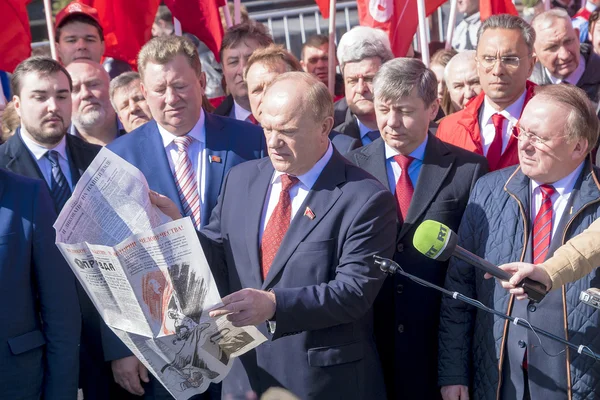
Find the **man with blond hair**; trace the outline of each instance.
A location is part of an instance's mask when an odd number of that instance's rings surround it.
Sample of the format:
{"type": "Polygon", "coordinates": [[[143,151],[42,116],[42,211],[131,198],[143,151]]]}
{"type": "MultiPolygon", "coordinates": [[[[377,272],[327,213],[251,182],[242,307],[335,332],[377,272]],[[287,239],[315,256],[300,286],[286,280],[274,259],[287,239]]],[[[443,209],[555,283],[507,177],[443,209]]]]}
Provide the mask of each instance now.
{"type": "MultiPolygon", "coordinates": [[[[259,107],[266,89],[269,84],[279,75],[286,72],[297,71],[302,71],[301,66],[297,59],[280,45],[272,45],[266,48],[256,50],[250,58],[244,73],[244,78],[247,84],[250,104],[252,113],[260,124],[260,116],[259,107]]],[[[360,147],[361,143],[356,139],[332,130],[328,136],[334,146],[341,154],[345,154],[354,149],[360,147]]]]}
{"type": "MultiPolygon", "coordinates": [[[[142,171],[146,177],[151,189],[170,198],[177,206],[181,214],[190,216],[197,230],[207,224],[212,210],[216,204],[222,183],[227,173],[234,165],[263,156],[264,140],[261,129],[248,123],[205,113],[201,107],[205,84],[205,79],[196,48],[188,39],[177,36],[163,36],[152,39],[143,47],[138,56],[138,66],[141,78],[141,89],[154,119],[115,141],[109,148],[142,171]]],[[[118,383],[132,393],[139,395],[145,394],[140,381],[140,371],[144,368],[124,345],[111,355],[113,372],[118,383]]],[[[165,393],[161,385],[153,380],[150,393],[165,393]]]]}

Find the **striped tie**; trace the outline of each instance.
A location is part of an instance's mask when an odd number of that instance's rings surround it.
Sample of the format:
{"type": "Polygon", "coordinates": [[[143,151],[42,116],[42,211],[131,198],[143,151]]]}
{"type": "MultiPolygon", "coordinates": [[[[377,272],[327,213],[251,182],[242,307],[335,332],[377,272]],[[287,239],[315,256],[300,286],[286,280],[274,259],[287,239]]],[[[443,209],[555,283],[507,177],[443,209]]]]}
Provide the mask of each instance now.
{"type": "Polygon", "coordinates": [[[50,185],[51,193],[57,212],[60,212],[71,195],[71,191],[66,178],[61,169],[59,163],[59,153],[55,150],[49,150],[45,155],[51,164],[52,170],[51,182],[50,185]]]}
{"type": "Polygon", "coordinates": [[[200,229],[200,200],[197,183],[191,160],[188,155],[187,151],[194,139],[191,136],[175,137],[174,142],[178,149],[178,156],[175,168],[175,181],[183,208],[184,214],[191,217],[193,223],[196,229],[200,229]]]}
{"type": "Polygon", "coordinates": [[[554,187],[550,185],[541,185],[540,188],[542,195],[542,203],[533,223],[533,264],[542,263],[545,259],[549,249],[552,235],[552,225],[553,209],[551,197],[555,192],[554,187]]]}

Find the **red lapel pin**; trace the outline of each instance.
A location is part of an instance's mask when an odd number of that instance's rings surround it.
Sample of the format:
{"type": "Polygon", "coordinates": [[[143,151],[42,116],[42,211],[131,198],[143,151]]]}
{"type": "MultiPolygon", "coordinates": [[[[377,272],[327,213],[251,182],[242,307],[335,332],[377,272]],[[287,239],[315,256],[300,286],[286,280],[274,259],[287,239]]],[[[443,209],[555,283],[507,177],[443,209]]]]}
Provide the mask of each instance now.
{"type": "Polygon", "coordinates": [[[315,216],[314,212],[307,206],[304,212],[304,216],[307,216],[310,220],[314,220],[315,216]]]}
{"type": "Polygon", "coordinates": [[[216,163],[221,163],[221,158],[220,156],[212,155],[210,157],[210,162],[213,163],[213,162],[216,163]]]}

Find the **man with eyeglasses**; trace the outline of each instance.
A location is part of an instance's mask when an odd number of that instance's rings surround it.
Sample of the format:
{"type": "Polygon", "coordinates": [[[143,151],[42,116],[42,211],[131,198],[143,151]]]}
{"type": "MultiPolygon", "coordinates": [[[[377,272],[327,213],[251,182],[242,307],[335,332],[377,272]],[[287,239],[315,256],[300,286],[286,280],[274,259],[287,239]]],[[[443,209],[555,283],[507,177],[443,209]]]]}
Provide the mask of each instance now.
{"type": "Polygon", "coordinates": [[[517,140],[513,134],[518,120],[524,107],[532,97],[535,84],[527,80],[534,67],[533,47],[536,34],[529,24],[519,17],[506,14],[490,16],[480,27],[476,53],[477,71],[480,81],[482,92],[476,97],[462,110],[441,120],[437,133],[437,137],[447,142],[485,156],[488,160],[490,171],[501,169],[518,163],[517,140]]]}
{"type": "Polygon", "coordinates": [[[580,44],[577,36],[577,32],[573,27],[570,17],[565,10],[557,8],[547,11],[536,16],[531,24],[537,34],[534,46],[538,62],[530,79],[539,85],[562,83],[572,84],[584,90],[591,101],[597,104],[600,97],[600,57],[594,53],[591,44],[580,44]]]}
{"type": "MultiPolygon", "coordinates": [[[[518,261],[539,264],[551,258],[555,251],[571,238],[586,230],[600,215],[600,172],[587,157],[598,138],[599,125],[595,109],[583,91],[572,85],[537,86],[535,97],[526,105],[519,123],[518,146],[519,165],[491,173],[479,179],[472,192],[458,232],[460,246],[497,265],[518,261]]],[[[550,400],[600,398],[600,376],[590,373],[592,365],[564,346],[488,313],[476,312],[465,304],[450,298],[443,298],[441,307],[440,332],[439,382],[445,400],[472,398],[479,399],[521,400],[538,399],[550,400]]],[[[600,271],[595,270],[577,280],[547,294],[541,302],[532,304],[518,298],[503,289],[500,282],[484,278],[484,273],[457,259],[451,259],[446,276],[445,289],[464,294],[496,310],[527,321],[532,325],[565,339],[600,349],[600,314],[591,311],[578,301],[579,293],[599,281],[600,271]]]]}

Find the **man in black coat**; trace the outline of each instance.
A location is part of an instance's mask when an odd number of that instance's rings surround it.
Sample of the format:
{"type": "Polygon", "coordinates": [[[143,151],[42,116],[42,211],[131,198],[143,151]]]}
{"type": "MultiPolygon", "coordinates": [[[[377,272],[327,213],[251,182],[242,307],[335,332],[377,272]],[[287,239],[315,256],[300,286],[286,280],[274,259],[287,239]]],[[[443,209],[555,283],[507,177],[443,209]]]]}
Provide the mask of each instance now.
{"type": "MultiPolygon", "coordinates": [[[[426,219],[436,220],[456,231],[471,190],[478,178],[487,172],[487,163],[484,157],[443,142],[428,132],[428,125],[436,117],[438,110],[436,76],[418,60],[405,58],[390,61],[381,67],[373,82],[375,108],[381,137],[370,144],[352,152],[348,157],[354,163],[375,177],[394,193],[398,207],[398,234],[394,259],[407,272],[438,285],[443,285],[448,262],[433,261],[420,254],[411,244],[415,230],[426,219]]],[[[374,306],[376,340],[383,367],[388,399],[439,399],[440,394],[437,384],[437,338],[441,294],[400,276],[387,277],[374,306]]]]}

